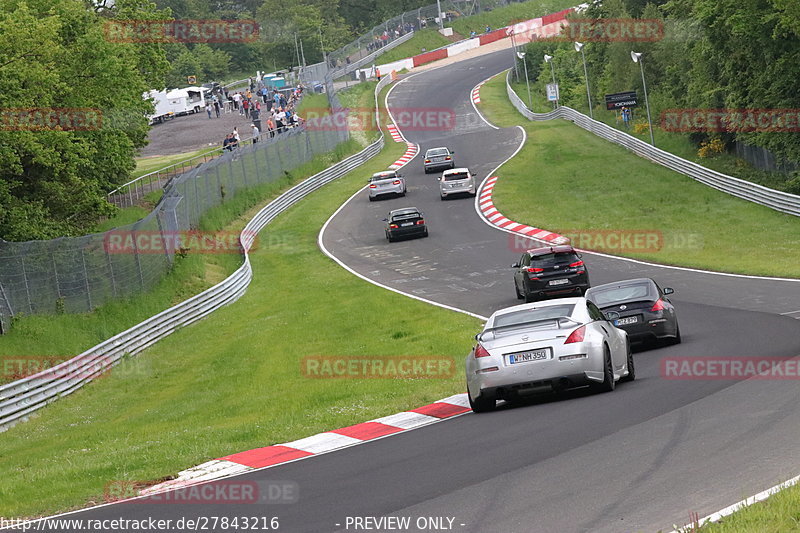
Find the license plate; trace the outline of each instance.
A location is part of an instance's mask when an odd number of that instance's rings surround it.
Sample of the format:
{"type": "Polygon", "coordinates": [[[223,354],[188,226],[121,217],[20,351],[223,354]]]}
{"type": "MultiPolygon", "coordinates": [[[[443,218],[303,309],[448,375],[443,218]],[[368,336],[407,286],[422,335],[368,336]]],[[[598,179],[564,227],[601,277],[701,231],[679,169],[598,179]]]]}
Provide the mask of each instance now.
{"type": "Polygon", "coordinates": [[[547,359],[549,356],[549,349],[543,349],[541,350],[537,350],[508,355],[509,364],[516,364],[534,361],[547,359]]]}
{"type": "Polygon", "coordinates": [[[622,325],[633,324],[638,322],[638,318],[637,316],[633,316],[631,317],[627,317],[621,318],[615,321],[615,325],[622,325]]]}
{"type": "Polygon", "coordinates": [[[404,222],[406,223],[402,223],[399,225],[403,227],[410,226],[411,226],[415,223],[411,222],[404,222]]]}
{"type": "Polygon", "coordinates": [[[549,285],[559,285],[568,284],[570,280],[566,279],[559,279],[557,280],[551,280],[549,283],[549,285]]]}
{"type": "Polygon", "coordinates": [[[444,160],[444,158],[442,157],[435,157],[431,160],[434,162],[440,162],[444,160]]]}

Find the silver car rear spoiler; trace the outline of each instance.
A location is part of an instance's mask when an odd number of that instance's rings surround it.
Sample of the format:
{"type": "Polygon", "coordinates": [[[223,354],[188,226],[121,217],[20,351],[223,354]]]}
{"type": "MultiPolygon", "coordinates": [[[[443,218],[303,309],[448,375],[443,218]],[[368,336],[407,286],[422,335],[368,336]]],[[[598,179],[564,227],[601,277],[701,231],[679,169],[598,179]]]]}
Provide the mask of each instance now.
{"type": "Polygon", "coordinates": [[[580,326],[582,323],[577,321],[570,317],[566,316],[559,316],[511,324],[498,326],[489,328],[477,334],[475,338],[480,341],[484,340],[488,340],[488,334],[492,334],[492,339],[495,338],[495,332],[511,329],[520,329],[528,327],[532,327],[537,324],[542,324],[548,322],[555,322],[558,328],[561,329],[568,327],[580,326]]]}

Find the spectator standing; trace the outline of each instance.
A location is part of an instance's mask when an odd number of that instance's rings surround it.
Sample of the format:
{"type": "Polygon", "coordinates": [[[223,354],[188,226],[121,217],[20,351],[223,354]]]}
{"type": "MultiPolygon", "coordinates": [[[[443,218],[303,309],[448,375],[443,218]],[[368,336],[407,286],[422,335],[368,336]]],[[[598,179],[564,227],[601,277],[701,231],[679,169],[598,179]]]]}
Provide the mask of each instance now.
{"type": "Polygon", "coordinates": [[[212,116],[211,105],[206,105],[206,109],[207,113],[209,119],[212,119],[212,116]]]}
{"type": "Polygon", "coordinates": [[[232,97],[233,101],[234,110],[238,110],[239,108],[239,103],[241,99],[241,95],[237,92],[238,93],[234,93],[232,97]]]}
{"type": "Polygon", "coordinates": [[[243,113],[241,113],[247,117],[249,117],[249,113],[250,101],[249,99],[245,98],[242,105],[243,113]]]}
{"type": "MultiPolygon", "coordinates": [[[[214,109],[216,116],[216,118],[220,118],[220,104],[219,99],[215,99],[214,104],[214,109]]],[[[209,112],[209,116],[210,118],[210,114],[209,112]]]]}
{"type": "Polygon", "coordinates": [[[258,128],[255,124],[251,124],[252,129],[253,141],[254,144],[258,142],[258,139],[260,135],[260,131],[258,128]]]}
{"type": "Polygon", "coordinates": [[[232,135],[231,133],[227,134],[223,142],[223,150],[233,151],[232,150],[232,145],[231,147],[232,139],[232,135]]]}

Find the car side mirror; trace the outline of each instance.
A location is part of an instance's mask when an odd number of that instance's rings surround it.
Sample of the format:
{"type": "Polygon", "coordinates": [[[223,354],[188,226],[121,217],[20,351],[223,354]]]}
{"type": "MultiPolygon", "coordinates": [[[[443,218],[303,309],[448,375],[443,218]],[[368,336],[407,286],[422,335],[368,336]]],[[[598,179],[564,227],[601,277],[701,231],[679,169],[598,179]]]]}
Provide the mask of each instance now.
{"type": "Polygon", "coordinates": [[[511,268],[519,268],[519,263],[516,263],[516,262],[511,265],[511,268]]]}
{"type": "Polygon", "coordinates": [[[388,219],[387,218],[383,218],[382,221],[387,222],[388,222],[388,219]]]}
{"type": "Polygon", "coordinates": [[[667,287],[666,286],[663,290],[663,294],[666,295],[672,294],[675,292],[674,289],[667,287]]]}
{"type": "Polygon", "coordinates": [[[609,311],[604,314],[605,317],[607,321],[614,321],[619,319],[621,315],[617,312],[613,311],[609,311]]]}

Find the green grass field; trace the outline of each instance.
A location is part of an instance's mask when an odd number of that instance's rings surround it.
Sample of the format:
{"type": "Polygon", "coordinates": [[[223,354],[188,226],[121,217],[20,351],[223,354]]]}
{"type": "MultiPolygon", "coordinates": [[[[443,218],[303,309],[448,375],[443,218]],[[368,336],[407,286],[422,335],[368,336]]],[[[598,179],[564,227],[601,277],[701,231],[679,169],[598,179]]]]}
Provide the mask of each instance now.
{"type": "Polygon", "coordinates": [[[658,252],[620,253],[627,256],[659,263],[738,273],[787,277],[800,277],[797,267],[800,256],[800,220],[756,204],[735,198],[650,162],[583,130],[567,121],[529,122],[523,119],[508,102],[504,73],[483,86],[480,108],[489,120],[500,126],[522,124],[528,135],[526,146],[518,155],[499,170],[500,180],[494,190],[494,201],[502,213],[510,219],[561,233],[579,231],[610,230],[658,232],[663,238],[662,247],[658,252]]]}
{"type": "MultiPolygon", "coordinates": [[[[479,322],[474,318],[433,307],[380,289],[353,276],[322,255],[316,244],[317,232],[329,215],[363,183],[363,177],[392,163],[403,152],[399,144],[389,142],[383,152],[361,168],[322,189],[287,211],[261,233],[259,249],[251,256],[255,279],[245,295],[236,303],[218,311],[197,324],[182,329],[134,359],[127,360],[104,378],[40,411],[34,419],[0,435],[0,516],[34,516],[102,501],[104,485],[118,480],[145,481],[163,479],[195,464],[238,451],[288,441],[415,407],[463,390],[463,360],[479,322]],[[360,356],[408,356],[429,355],[451,359],[457,370],[447,379],[309,379],[302,374],[300,360],[307,355],[360,356]],[[372,318],[390,313],[403,319],[376,325],[372,318]],[[308,264],[314,264],[314,291],[308,290],[308,264]]],[[[137,309],[126,303],[89,315],[23,319],[0,344],[3,354],[40,354],[49,349],[71,354],[101,338],[106,338],[126,325],[163,308],[166,299],[177,297],[175,284],[188,291],[189,280],[215,265],[202,261],[178,267],[161,290],[160,300],[153,295],[137,309]]],[[[226,230],[240,229],[258,210],[244,194],[236,205],[232,202],[208,221],[227,220],[226,230]]],[[[252,192],[262,206],[277,190],[252,192]]],[[[325,167],[344,157],[342,152],[329,154],[325,167]]],[[[222,278],[233,264],[219,265],[216,277],[222,278]]],[[[201,286],[212,280],[197,279],[201,286]]],[[[304,169],[307,175],[318,169],[304,169]]]]}

